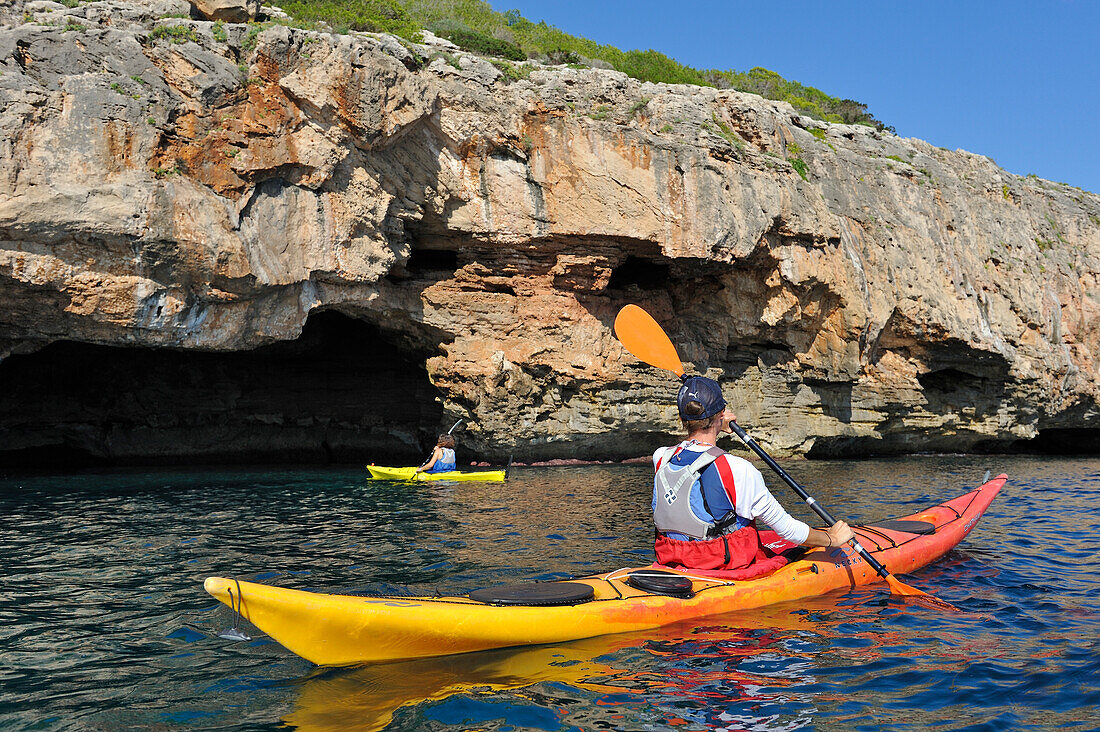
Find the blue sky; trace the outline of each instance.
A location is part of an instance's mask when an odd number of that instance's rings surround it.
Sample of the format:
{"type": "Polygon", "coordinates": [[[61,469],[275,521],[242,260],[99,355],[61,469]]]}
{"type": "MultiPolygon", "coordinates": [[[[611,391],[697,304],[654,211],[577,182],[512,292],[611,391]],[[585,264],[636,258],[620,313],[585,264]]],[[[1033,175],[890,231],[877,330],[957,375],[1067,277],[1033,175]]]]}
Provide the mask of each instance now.
{"type": "Polygon", "coordinates": [[[917,137],[949,150],[959,148],[989,156],[1011,173],[1037,175],[1100,193],[1100,0],[1002,0],[995,2],[929,0],[872,2],[832,1],[677,2],[644,0],[489,0],[496,11],[516,8],[531,21],[543,20],[567,32],[625,49],[656,49],[692,67],[745,70],[759,65],[834,96],[864,102],[871,113],[905,137],[917,137]]]}

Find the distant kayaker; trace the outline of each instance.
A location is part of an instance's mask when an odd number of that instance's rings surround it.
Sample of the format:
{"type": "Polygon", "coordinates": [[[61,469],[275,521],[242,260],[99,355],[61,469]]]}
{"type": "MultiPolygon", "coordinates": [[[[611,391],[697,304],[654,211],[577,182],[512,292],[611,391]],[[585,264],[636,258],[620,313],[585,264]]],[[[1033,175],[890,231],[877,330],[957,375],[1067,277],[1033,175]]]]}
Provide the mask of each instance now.
{"type": "Polygon", "coordinates": [[[684,380],[677,397],[679,415],[688,437],[677,446],[660,448],[653,455],[655,474],[653,502],[654,520],[657,531],[655,546],[658,564],[690,568],[734,570],[744,568],[765,556],[755,522],[759,517],[784,539],[807,547],[841,547],[854,536],[846,522],[839,521],[826,531],[816,530],[789,515],[768,490],[760,473],[752,464],[715,446],[718,435],[730,431],[729,424],[737,418],[728,408],[719,384],[711,379],[695,376],[684,380]]]}
{"type": "Polygon", "coordinates": [[[452,471],[456,470],[455,439],[451,434],[447,433],[439,436],[431,457],[424,465],[417,469],[418,473],[422,472],[435,473],[452,471]]]}

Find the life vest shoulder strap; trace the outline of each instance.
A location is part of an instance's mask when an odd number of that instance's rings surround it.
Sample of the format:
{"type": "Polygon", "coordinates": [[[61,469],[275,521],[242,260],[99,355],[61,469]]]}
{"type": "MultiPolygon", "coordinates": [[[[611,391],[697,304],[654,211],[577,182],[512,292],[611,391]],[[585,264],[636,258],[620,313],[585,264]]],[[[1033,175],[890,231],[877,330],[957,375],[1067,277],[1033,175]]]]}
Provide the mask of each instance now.
{"type": "MultiPolygon", "coordinates": [[[[655,473],[659,472],[661,468],[665,461],[665,457],[659,457],[655,465],[655,473]]],[[[676,456],[683,448],[682,446],[677,446],[668,457],[670,460],[676,456]]],[[[669,448],[661,448],[665,450],[669,448]]]]}
{"type": "Polygon", "coordinates": [[[711,530],[712,535],[716,536],[724,534],[727,528],[737,525],[741,520],[736,511],[736,486],[732,471],[727,460],[723,459],[726,455],[725,451],[713,446],[707,452],[715,466],[722,485],[728,496],[730,503],[733,508],[721,517],[717,517],[707,502],[705,490],[701,492],[704,506],[708,513],[715,517],[715,523],[711,530]]]}
{"type": "MultiPolygon", "coordinates": [[[[729,497],[732,506],[736,506],[736,487],[734,477],[728,461],[724,459],[716,459],[714,463],[723,486],[729,497]]],[[[726,455],[723,450],[722,455],[726,455]]]]}

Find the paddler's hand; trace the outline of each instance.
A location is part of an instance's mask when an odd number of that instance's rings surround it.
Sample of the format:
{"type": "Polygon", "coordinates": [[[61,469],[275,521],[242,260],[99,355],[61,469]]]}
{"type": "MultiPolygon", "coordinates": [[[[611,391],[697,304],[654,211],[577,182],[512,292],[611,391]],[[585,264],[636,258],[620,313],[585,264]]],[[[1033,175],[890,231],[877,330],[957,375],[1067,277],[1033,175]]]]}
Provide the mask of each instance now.
{"type": "Polygon", "coordinates": [[[839,547],[843,546],[853,539],[855,535],[853,531],[847,523],[841,520],[836,522],[833,526],[829,527],[825,532],[829,539],[829,547],[839,547]]]}
{"type": "Polygon", "coordinates": [[[728,406],[723,409],[723,411],[720,416],[720,420],[721,428],[719,432],[725,432],[732,433],[731,423],[737,421],[737,417],[728,406]]]}

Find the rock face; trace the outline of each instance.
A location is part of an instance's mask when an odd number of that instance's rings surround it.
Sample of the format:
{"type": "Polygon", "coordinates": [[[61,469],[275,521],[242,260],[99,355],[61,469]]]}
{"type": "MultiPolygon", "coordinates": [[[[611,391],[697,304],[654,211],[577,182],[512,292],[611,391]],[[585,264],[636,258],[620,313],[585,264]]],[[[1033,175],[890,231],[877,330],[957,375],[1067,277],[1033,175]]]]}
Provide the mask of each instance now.
{"type": "Polygon", "coordinates": [[[17,1],[0,8],[0,369],[0,430],[7,455],[47,454],[60,446],[109,459],[255,454],[257,441],[278,453],[340,443],[358,459],[419,453],[436,430],[464,418],[459,447],[469,458],[617,458],[644,454],[676,432],[673,379],[637,362],[620,348],[609,327],[622,304],[638,303],[660,320],[693,370],[720,379],[743,424],[773,451],[817,455],[1007,449],[1041,435],[1088,440],[1099,425],[1100,197],[1068,186],[1005,172],[987,158],[857,126],[831,125],[800,116],[790,106],[731,91],[642,83],[613,71],[494,63],[459,51],[364,34],[334,35],[271,24],[214,23],[162,16],[188,13],[187,3],[93,2],[77,6],[17,1]],[[268,350],[296,338],[324,310],[342,314],[317,331],[361,340],[361,350],[313,360],[299,345],[291,379],[268,350]],[[262,398],[245,396],[246,387],[254,377],[271,385],[262,398]],[[336,387],[358,408],[348,413],[331,396],[336,387]],[[373,376],[356,380],[358,362],[373,376]]]}
{"type": "Polygon", "coordinates": [[[260,5],[259,0],[191,0],[191,6],[205,19],[216,21],[220,20],[235,23],[243,23],[252,21],[256,19],[260,5]]]}

